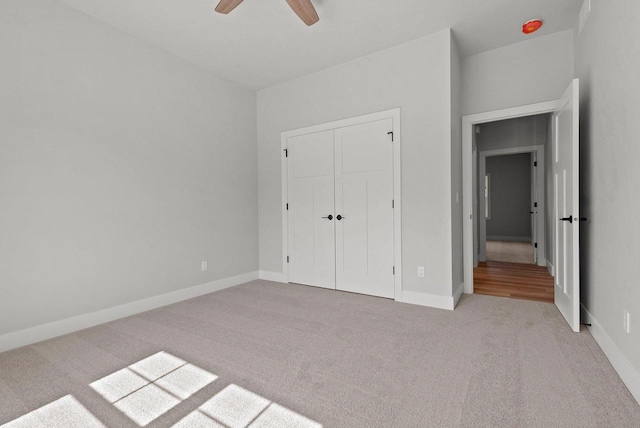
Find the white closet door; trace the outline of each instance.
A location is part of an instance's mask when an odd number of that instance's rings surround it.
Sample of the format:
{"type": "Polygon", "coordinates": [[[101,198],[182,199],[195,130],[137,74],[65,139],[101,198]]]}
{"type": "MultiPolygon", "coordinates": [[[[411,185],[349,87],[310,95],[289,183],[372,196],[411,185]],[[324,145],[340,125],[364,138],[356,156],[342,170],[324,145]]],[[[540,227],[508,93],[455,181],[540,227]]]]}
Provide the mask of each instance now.
{"type": "Polygon", "coordinates": [[[336,216],[335,220],[336,232],[336,289],[389,298],[394,298],[394,274],[393,270],[394,254],[393,169],[393,145],[390,133],[393,129],[392,119],[385,119],[335,130],[335,186],[336,216]]]}
{"type": "Polygon", "coordinates": [[[300,136],[288,139],[288,178],[289,208],[288,212],[289,282],[335,289],[335,233],[334,204],[334,157],[333,130],[300,136]]]}

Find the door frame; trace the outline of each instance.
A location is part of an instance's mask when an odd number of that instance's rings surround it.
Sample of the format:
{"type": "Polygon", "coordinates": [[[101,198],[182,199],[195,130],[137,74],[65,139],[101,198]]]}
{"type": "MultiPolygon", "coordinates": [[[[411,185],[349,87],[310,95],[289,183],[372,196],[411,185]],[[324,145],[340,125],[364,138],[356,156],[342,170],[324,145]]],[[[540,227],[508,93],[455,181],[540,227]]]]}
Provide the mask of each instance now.
{"type": "MultiPolygon", "coordinates": [[[[538,246],[536,250],[537,256],[537,265],[546,267],[546,207],[545,182],[546,174],[537,173],[536,176],[536,188],[537,192],[536,197],[538,204],[538,215],[535,216],[536,220],[536,236],[532,236],[533,242],[537,242],[538,246]]],[[[536,153],[539,171],[545,171],[545,145],[535,145],[533,146],[528,146],[482,151],[479,152],[479,177],[486,175],[486,158],[490,157],[517,154],[536,153]]],[[[479,250],[478,261],[486,261],[486,219],[482,214],[484,211],[484,198],[478,195],[479,237],[478,248],[479,250]]]]}
{"type": "Polygon", "coordinates": [[[473,181],[472,172],[473,164],[472,160],[474,144],[474,126],[482,123],[555,112],[559,104],[559,100],[544,102],[468,115],[462,117],[462,146],[463,178],[463,263],[464,293],[473,294],[474,240],[473,222],[477,215],[477,208],[473,203],[473,181]]]}
{"type": "Polygon", "coordinates": [[[393,180],[394,222],[394,265],[395,269],[394,282],[394,299],[402,302],[402,281],[401,226],[402,222],[401,179],[401,128],[400,121],[401,111],[399,107],[393,109],[357,116],[287,131],[281,133],[281,182],[282,188],[281,192],[282,198],[281,202],[282,212],[282,236],[283,250],[282,257],[284,282],[289,283],[289,272],[287,258],[289,253],[288,248],[288,213],[287,209],[288,197],[288,185],[287,140],[293,137],[357,125],[384,119],[392,119],[393,127],[392,133],[393,155],[393,180]]]}

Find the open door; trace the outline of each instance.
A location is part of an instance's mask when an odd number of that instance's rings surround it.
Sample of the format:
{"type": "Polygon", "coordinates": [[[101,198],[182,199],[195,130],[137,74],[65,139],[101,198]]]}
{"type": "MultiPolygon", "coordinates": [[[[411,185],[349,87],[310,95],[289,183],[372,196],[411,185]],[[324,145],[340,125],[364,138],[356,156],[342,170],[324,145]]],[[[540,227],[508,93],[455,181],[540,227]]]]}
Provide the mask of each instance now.
{"type": "Polygon", "coordinates": [[[579,225],[580,221],[579,206],[579,80],[575,78],[560,100],[554,115],[555,130],[554,135],[554,184],[556,224],[555,243],[556,265],[555,288],[555,304],[571,327],[576,332],[580,331],[580,288],[579,265],[579,225]]]}
{"type": "Polygon", "coordinates": [[[530,200],[531,236],[531,246],[533,253],[534,264],[538,264],[537,238],[538,236],[538,205],[537,201],[538,197],[538,190],[537,185],[538,181],[537,174],[537,152],[531,152],[531,196],[530,200]]]}

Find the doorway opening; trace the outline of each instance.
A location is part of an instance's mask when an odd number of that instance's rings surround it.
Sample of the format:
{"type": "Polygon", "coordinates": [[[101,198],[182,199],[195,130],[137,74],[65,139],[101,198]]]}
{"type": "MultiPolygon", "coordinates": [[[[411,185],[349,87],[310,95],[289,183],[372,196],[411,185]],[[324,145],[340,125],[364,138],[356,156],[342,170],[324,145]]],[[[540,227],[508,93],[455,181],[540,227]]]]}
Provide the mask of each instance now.
{"type": "Polygon", "coordinates": [[[474,287],[476,293],[548,302],[554,302],[553,278],[547,264],[552,246],[545,245],[552,239],[546,235],[551,213],[547,208],[552,206],[552,174],[547,168],[546,154],[551,154],[551,114],[540,114],[478,124],[474,126],[473,158],[475,174],[473,190],[477,213],[474,225],[474,287]]]}
{"type": "Polygon", "coordinates": [[[587,220],[579,215],[579,80],[574,78],[558,100],[469,115],[462,117],[462,153],[463,197],[464,220],[463,225],[463,270],[465,293],[473,294],[475,286],[474,267],[478,262],[477,243],[474,232],[474,226],[478,218],[478,208],[473,189],[476,184],[477,168],[473,160],[478,156],[474,133],[476,125],[503,120],[543,114],[553,114],[551,132],[552,185],[551,190],[553,204],[550,212],[552,216],[551,241],[554,255],[550,259],[549,269],[554,279],[554,303],[571,328],[576,332],[580,332],[580,290],[579,223],[587,220]]]}
{"type": "Polygon", "coordinates": [[[479,242],[483,245],[484,261],[493,261],[528,264],[536,264],[538,257],[538,244],[535,236],[537,217],[537,187],[535,181],[537,163],[533,152],[501,155],[481,156],[481,161],[484,165],[485,172],[480,174],[481,194],[479,199],[484,205],[480,218],[484,223],[479,242]]]}

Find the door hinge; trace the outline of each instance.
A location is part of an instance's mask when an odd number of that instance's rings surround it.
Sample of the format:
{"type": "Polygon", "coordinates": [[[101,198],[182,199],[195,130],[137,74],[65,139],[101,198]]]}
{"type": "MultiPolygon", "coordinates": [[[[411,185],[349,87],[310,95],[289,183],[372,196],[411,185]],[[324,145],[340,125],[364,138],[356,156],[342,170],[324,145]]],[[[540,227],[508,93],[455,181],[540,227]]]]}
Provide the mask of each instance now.
{"type": "Polygon", "coordinates": [[[289,210],[289,206],[287,202],[286,205],[286,210],[289,210]]]}
{"type": "Polygon", "coordinates": [[[285,155],[285,157],[288,157],[288,149],[284,149],[285,155]]]}
{"type": "Polygon", "coordinates": [[[538,208],[536,207],[538,207],[538,203],[536,201],[534,204],[534,207],[538,208]]]}
{"type": "Polygon", "coordinates": [[[396,201],[392,200],[392,208],[395,208],[395,202],[396,201]]]}
{"type": "Polygon", "coordinates": [[[537,161],[534,162],[534,167],[537,167],[538,165],[537,161]]]}
{"type": "Polygon", "coordinates": [[[538,248],[538,243],[535,243],[534,246],[536,248],[538,248]]]}
{"type": "Polygon", "coordinates": [[[394,133],[395,132],[391,131],[387,133],[387,135],[391,135],[392,141],[393,143],[394,141],[394,133]]]}
{"type": "Polygon", "coordinates": [[[289,263],[289,256],[287,256],[287,263],[289,263]]]}
{"type": "Polygon", "coordinates": [[[393,266],[393,275],[395,275],[395,266],[393,266]]]}

